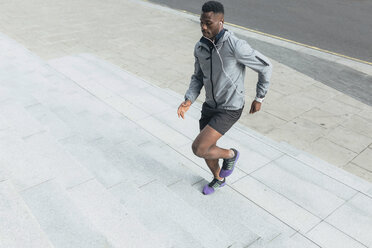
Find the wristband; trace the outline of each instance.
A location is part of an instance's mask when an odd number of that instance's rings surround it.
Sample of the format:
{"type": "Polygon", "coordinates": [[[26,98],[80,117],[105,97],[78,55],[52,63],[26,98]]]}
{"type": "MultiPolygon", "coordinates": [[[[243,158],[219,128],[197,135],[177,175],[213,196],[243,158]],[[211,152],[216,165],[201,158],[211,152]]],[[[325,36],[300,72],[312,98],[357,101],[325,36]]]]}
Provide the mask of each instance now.
{"type": "Polygon", "coordinates": [[[264,98],[255,97],[255,101],[262,103],[264,99],[264,98]]]}

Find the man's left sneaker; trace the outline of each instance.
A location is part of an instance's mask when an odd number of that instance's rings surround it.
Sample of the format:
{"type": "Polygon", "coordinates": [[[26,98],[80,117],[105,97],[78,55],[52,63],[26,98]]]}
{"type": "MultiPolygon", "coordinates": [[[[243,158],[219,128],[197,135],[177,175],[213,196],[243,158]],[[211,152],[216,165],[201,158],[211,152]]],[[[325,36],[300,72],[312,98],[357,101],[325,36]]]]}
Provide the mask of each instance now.
{"type": "Polygon", "coordinates": [[[217,189],[224,186],[226,183],[226,181],[224,177],[223,181],[219,181],[218,179],[214,178],[209,184],[205,185],[203,189],[203,193],[204,195],[208,195],[214,193],[216,189],[217,189]]]}
{"type": "Polygon", "coordinates": [[[227,177],[227,176],[231,175],[234,169],[240,153],[235,149],[233,148],[230,149],[233,150],[235,155],[234,156],[233,158],[228,159],[224,159],[223,161],[223,165],[220,172],[219,176],[223,178],[227,177]]]}

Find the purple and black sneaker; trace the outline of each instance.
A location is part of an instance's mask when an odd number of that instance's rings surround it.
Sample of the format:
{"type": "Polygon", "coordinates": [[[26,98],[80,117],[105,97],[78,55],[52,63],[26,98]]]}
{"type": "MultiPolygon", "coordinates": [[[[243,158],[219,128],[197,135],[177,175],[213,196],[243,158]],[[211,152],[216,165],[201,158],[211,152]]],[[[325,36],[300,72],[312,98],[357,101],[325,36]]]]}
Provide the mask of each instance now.
{"type": "Polygon", "coordinates": [[[224,159],[223,161],[223,165],[219,175],[220,177],[224,178],[232,174],[233,171],[239,157],[239,153],[240,154],[236,149],[232,148],[230,149],[233,150],[235,155],[234,156],[233,158],[228,159],[224,159]]]}
{"type": "Polygon", "coordinates": [[[226,182],[225,177],[223,181],[219,181],[218,179],[214,178],[209,184],[205,185],[203,189],[203,193],[204,195],[208,195],[214,193],[216,189],[220,188],[221,187],[225,186],[226,182]]]}

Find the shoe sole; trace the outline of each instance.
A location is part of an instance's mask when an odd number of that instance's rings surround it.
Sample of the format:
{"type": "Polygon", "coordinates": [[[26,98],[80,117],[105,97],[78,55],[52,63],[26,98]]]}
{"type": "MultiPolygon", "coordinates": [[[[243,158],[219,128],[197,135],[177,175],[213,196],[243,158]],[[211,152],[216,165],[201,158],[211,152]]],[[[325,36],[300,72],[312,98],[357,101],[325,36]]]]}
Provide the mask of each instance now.
{"type": "MultiPolygon", "coordinates": [[[[204,188],[202,192],[204,195],[209,195],[214,193],[216,190],[213,190],[213,191],[209,193],[205,193],[204,190],[204,188]]],[[[219,188],[216,189],[218,189],[226,185],[226,183],[224,183],[220,185],[219,188]]]]}

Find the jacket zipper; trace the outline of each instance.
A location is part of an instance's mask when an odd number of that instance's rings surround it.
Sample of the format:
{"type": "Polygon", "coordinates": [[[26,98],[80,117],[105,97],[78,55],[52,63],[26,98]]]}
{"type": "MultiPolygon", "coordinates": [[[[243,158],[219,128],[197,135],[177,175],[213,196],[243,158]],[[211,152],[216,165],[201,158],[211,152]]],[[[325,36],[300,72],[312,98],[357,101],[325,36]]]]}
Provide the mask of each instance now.
{"type": "Polygon", "coordinates": [[[254,56],[265,66],[269,66],[269,64],[259,57],[258,56],[254,56]]]}
{"type": "Polygon", "coordinates": [[[212,96],[215,103],[215,108],[217,108],[217,103],[215,99],[214,92],[214,87],[212,77],[212,53],[213,49],[210,49],[210,79],[212,87],[212,96]]]}

